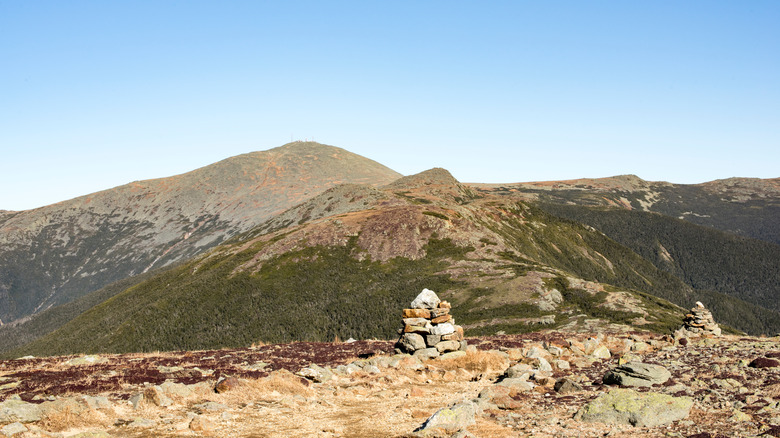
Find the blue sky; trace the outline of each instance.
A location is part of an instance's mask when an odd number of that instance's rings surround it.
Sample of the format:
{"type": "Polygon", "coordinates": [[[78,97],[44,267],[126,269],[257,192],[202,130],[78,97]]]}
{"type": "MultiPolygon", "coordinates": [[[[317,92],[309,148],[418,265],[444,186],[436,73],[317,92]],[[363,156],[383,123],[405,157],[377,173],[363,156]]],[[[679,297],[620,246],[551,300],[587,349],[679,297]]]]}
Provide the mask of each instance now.
{"type": "Polygon", "coordinates": [[[37,207],[134,181],[182,173],[237,154],[276,147],[295,139],[312,139],[366,156],[405,174],[443,166],[462,182],[511,182],[599,177],[632,173],[648,180],[695,183],[734,176],[780,178],[780,2],[774,1],[505,1],[354,1],[44,1],[0,0],[0,209],[18,210],[37,207]]]}

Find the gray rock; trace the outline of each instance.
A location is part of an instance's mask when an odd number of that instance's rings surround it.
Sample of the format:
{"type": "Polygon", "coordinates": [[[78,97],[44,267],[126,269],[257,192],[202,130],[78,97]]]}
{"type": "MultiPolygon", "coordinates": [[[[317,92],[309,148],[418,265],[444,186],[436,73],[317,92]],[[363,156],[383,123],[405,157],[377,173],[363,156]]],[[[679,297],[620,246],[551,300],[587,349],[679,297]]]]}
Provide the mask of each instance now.
{"type": "Polygon", "coordinates": [[[455,332],[455,329],[453,325],[449,323],[444,323],[433,326],[430,330],[430,333],[434,335],[445,335],[450,334],[455,332]]]}
{"type": "Polygon", "coordinates": [[[424,338],[420,334],[412,333],[405,333],[401,338],[399,342],[401,348],[410,353],[419,350],[426,348],[426,343],[424,338]]]}
{"type": "Polygon", "coordinates": [[[175,396],[183,398],[186,398],[192,395],[192,391],[187,385],[183,384],[166,381],[160,385],[161,390],[167,395],[171,396],[175,396]]]}
{"type": "Polygon", "coordinates": [[[333,373],[329,370],[316,364],[312,364],[302,369],[295,374],[310,380],[316,383],[320,383],[328,381],[333,377],[333,373]]]}
{"type": "Polygon", "coordinates": [[[562,379],[557,380],[554,386],[555,391],[561,394],[567,394],[582,391],[583,387],[579,384],[569,379],[565,378],[560,378],[562,379]]]}
{"type": "Polygon", "coordinates": [[[625,386],[639,386],[648,387],[657,384],[661,384],[667,381],[671,377],[671,373],[664,367],[659,365],[646,364],[641,362],[629,362],[610,371],[604,376],[603,381],[606,384],[613,384],[625,386]]]}
{"type": "Polygon", "coordinates": [[[42,413],[39,405],[28,403],[20,400],[12,399],[8,399],[0,404],[0,423],[12,423],[16,422],[27,423],[40,421],[42,413]]]}
{"type": "Polygon", "coordinates": [[[508,387],[520,392],[528,391],[532,390],[535,386],[535,385],[523,378],[505,378],[495,385],[501,386],[508,387]]]}
{"type": "Polygon", "coordinates": [[[441,360],[445,360],[454,359],[466,356],[466,352],[461,350],[457,350],[459,351],[455,351],[442,354],[438,359],[441,360]]]}
{"type": "Polygon", "coordinates": [[[201,413],[206,412],[215,412],[227,410],[228,406],[223,404],[211,401],[209,401],[204,403],[198,404],[192,407],[196,410],[201,413]]]}
{"type": "Polygon", "coordinates": [[[22,423],[16,422],[5,426],[0,429],[0,434],[6,437],[13,437],[14,435],[21,434],[28,431],[27,427],[25,427],[22,423]]]}
{"type": "Polygon", "coordinates": [[[579,410],[574,418],[587,422],[599,422],[611,424],[630,425],[640,427],[653,427],[665,425],[687,417],[693,404],[693,400],[688,397],[673,397],[668,395],[649,392],[645,393],[639,393],[630,389],[618,388],[600,396],[579,410]]]}
{"type": "Polygon", "coordinates": [[[441,336],[439,335],[426,335],[425,338],[425,342],[428,347],[433,347],[440,342],[441,342],[441,336]]]}
{"type": "Polygon", "coordinates": [[[460,349],[460,343],[457,341],[443,341],[439,343],[434,347],[441,353],[439,354],[449,352],[456,351],[460,349]]]}
{"type": "Polygon", "coordinates": [[[439,351],[434,347],[430,348],[425,348],[414,352],[413,357],[416,357],[421,360],[431,359],[439,357],[440,355],[439,351]]]}
{"type": "Polygon", "coordinates": [[[532,366],[527,364],[519,363],[509,367],[504,373],[505,378],[520,378],[526,380],[532,375],[532,366]]]}
{"type": "Polygon", "coordinates": [[[476,423],[477,405],[471,401],[466,401],[447,408],[440,409],[425,421],[422,426],[415,431],[416,432],[438,429],[442,429],[451,434],[476,423]]]}
{"type": "Polygon", "coordinates": [[[411,304],[411,308],[418,309],[432,309],[437,308],[441,301],[436,294],[436,293],[426,288],[413,300],[411,304]]]}

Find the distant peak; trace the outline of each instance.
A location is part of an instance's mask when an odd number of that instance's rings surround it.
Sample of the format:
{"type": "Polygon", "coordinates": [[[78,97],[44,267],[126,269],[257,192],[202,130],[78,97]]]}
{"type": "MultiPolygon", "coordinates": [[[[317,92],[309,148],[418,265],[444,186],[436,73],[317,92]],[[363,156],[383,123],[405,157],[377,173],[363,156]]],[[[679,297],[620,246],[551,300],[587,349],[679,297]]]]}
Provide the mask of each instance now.
{"type": "Polygon", "coordinates": [[[458,180],[454,178],[450,172],[442,168],[433,168],[413,175],[402,177],[385,187],[389,189],[408,189],[432,185],[457,186],[460,184],[458,180]]]}

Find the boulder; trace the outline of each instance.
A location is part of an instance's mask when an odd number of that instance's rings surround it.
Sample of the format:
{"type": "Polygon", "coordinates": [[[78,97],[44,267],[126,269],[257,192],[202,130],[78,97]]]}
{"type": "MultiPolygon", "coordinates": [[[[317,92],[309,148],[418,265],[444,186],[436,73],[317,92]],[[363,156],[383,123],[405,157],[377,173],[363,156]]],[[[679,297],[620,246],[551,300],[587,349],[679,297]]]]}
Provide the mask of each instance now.
{"type": "Polygon", "coordinates": [[[300,376],[310,380],[316,383],[320,383],[328,381],[333,378],[333,373],[328,369],[320,366],[316,364],[311,364],[311,365],[302,369],[296,374],[300,376]]]}
{"type": "Polygon", "coordinates": [[[9,399],[0,403],[0,423],[12,423],[17,422],[24,423],[28,423],[40,421],[42,414],[42,412],[39,405],[28,403],[21,400],[13,399],[9,399]]]}
{"type": "Polygon", "coordinates": [[[567,394],[582,391],[583,387],[579,384],[569,379],[565,378],[561,378],[555,382],[554,386],[554,390],[560,394],[564,395],[567,394]]]}
{"type": "Polygon", "coordinates": [[[426,288],[412,301],[411,306],[414,309],[436,309],[441,301],[436,294],[436,293],[426,288]]]}
{"type": "Polygon", "coordinates": [[[0,435],[7,437],[12,437],[15,435],[22,434],[28,431],[27,427],[25,427],[22,423],[17,422],[6,425],[0,429],[0,435]]]}
{"type": "Polygon", "coordinates": [[[667,425],[673,422],[687,417],[693,405],[693,400],[689,397],[673,397],[668,395],[650,392],[644,393],[639,393],[631,389],[618,388],[600,396],[579,410],[574,418],[587,422],[599,422],[611,424],[628,425],[639,427],[653,427],[667,425]]]}
{"type": "Polygon", "coordinates": [[[441,429],[449,433],[453,433],[476,423],[477,405],[471,401],[466,401],[446,408],[440,409],[424,422],[422,426],[414,432],[418,432],[441,429]]]}
{"type": "Polygon", "coordinates": [[[646,364],[641,362],[630,362],[621,365],[610,371],[604,376],[603,381],[606,384],[612,384],[626,386],[639,386],[648,387],[657,384],[661,384],[667,381],[671,377],[671,373],[665,368],[659,365],[646,364]]]}
{"type": "Polygon", "coordinates": [[[430,348],[425,348],[418,350],[414,352],[413,356],[421,360],[424,360],[436,358],[440,356],[439,351],[434,346],[430,348]]]}
{"type": "Polygon", "coordinates": [[[439,353],[444,353],[449,352],[456,351],[460,349],[460,342],[452,340],[448,341],[443,341],[438,343],[435,348],[437,349],[439,353]]]}
{"type": "Polygon", "coordinates": [[[399,342],[401,348],[408,352],[412,352],[426,348],[426,344],[425,340],[422,335],[415,333],[405,333],[401,338],[399,342]]]}

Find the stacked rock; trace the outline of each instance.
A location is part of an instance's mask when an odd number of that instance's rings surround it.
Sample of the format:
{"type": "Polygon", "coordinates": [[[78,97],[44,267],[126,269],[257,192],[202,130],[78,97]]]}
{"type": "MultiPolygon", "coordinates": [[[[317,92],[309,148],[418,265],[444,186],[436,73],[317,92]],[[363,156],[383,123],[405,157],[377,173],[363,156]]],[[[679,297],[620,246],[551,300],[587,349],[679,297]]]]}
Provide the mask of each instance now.
{"type": "Polygon", "coordinates": [[[691,309],[689,314],[687,314],[683,322],[683,327],[675,333],[676,337],[699,336],[704,335],[721,336],[721,330],[717,323],[714,322],[711,312],[707,310],[701,302],[697,302],[695,307],[691,309]]]}
{"type": "Polygon", "coordinates": [[[400,331],[401,337],[396,344],[396,349],[401,353],[408,353],[423,359],[434,358],[446,353],[461,350],[465,351],[467,345],[464,339],[464,332],[462,326],[455,325],[454,318],[450,314],[451,304],[445,301],[441,301],[433,291],[424,289],[412,302],[410,308],[403,310],[402,315],[404,326],[400,331]]]}

